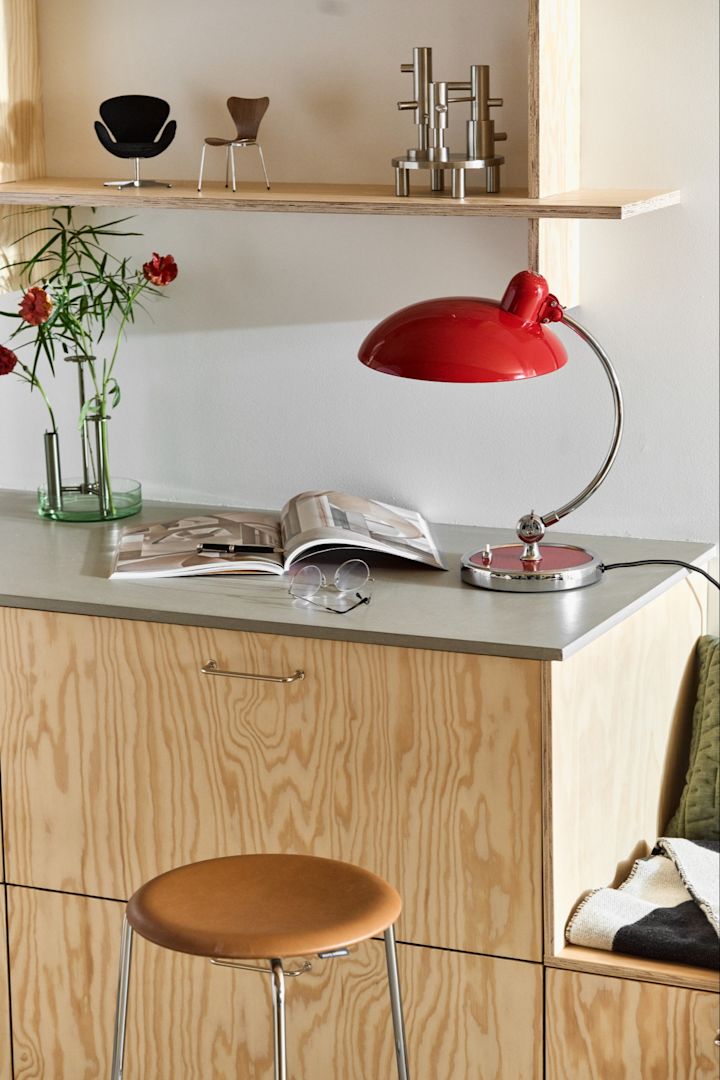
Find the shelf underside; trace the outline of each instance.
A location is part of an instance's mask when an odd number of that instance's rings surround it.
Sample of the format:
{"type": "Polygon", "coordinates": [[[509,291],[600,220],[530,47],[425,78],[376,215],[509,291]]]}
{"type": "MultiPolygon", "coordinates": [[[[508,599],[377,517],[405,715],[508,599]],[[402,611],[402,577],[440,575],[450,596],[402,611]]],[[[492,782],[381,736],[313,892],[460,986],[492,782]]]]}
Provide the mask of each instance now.
{"type": "Polygon", "coordinates": [[[205,183],[200,194],[194,181],[172,181],[172,188],[128,188],[121,190],[105,187],[101,178],[41,178],[0,184],[0,204],[102,206],[171,209],[360,214],[478,216],[534,218],[624,219],[676,204],[681,199],[678,191],[657,190],[585,189],[533,200],[519,189],[506,190],[494,195],[472,194],[462,200],[452,199],[449,193],[431,194],[428,189],[407,197],[397,197],[390,185],[274,184],[269,192],[260,184],[239,183],[235,193],[218,183],[205,183]]]}

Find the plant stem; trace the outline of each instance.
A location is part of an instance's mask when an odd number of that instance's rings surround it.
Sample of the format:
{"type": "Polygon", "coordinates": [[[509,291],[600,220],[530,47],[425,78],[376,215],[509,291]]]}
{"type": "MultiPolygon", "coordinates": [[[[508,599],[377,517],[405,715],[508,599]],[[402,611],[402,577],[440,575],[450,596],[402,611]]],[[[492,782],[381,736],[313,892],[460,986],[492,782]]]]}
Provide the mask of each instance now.
{"type": "Polygon", "coordinates": [[[147,284],[146,280],[142,280],[135,288],[130,295],[123,312],[123,316],[118,329],[114,348],[110,362],[106,372],[103,373],[103,400],[106,393],[106,388],[111,376],[117,357],[124,329],[130,316],[134,304],[138,296],[147,284]]]}
{"type": "Polygon", "coordinates": [[[52,432],[57,433],[57,427],[53,409],[49,400],[38,378],[32,372],[22,361],[18,360],[18,366],[24,371],[24,375],[19,376],[30,383],[31,387],[37,388],[49,412],[52,432]]]}

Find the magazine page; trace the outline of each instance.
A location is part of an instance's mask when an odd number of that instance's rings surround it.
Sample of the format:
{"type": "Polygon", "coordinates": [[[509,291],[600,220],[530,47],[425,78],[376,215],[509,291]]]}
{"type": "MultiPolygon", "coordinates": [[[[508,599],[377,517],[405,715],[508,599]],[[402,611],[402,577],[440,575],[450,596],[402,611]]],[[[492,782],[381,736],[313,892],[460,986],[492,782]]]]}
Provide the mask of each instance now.
{"type": "Polygon", "coordinates": [[[286,568],[310,548],[349,546],[395,555],[441,569],[446,569],[439,554],[427,522],[418,512],[335,491],[311,491],[295,496],[284,506],[281,517],[281,528],[286,568]]]}
{"type": "Polygon", "coordinates": [[[217,514],[198,514],[150,526],[128,528],[121,537],[111,578],[138,578],[188,576],[213,574],[270,573],[281,574],[284,570],[281,554],[278,550],[280,539],[280,527],[277,515],[247,511],[227,512],[221,511],[217,514]]]}

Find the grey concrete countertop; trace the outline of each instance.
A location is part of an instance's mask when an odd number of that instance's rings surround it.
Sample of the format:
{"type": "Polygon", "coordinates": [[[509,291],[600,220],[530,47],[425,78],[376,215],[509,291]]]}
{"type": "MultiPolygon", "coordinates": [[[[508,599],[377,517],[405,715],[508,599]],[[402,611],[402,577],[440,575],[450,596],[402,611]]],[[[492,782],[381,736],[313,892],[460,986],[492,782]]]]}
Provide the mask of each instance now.
{"type": "MultiPolygon", "coordinates": [[[[70,524],[42,520],[37,516],[35,494],[0,490],[0,606],[4,606],[111,617],[484,654],[555,660],[566,658],[680,580],[687,572],[679,567],[653,566],[612,570],[593,586],[556,594],[516,594],[484,591],[460,582],[459,557],[485,543],[513,542],[512,531],[463,526],[436,525],[433,532],[450,571],[440,572],[396,561],[391,568],[375,567],[372,603],[345,615],[321,612],[289,599],[285,579],[271,575],[232,578],[227,576],[125,581],[108,580],[118,539],[124,527],[170,519],[198,507],[160,502],[147,502],[140,516],[116,523],[70,524]]],[[[591,548],[605,563],[646,558],[673,558],[705,567],[715,550],[712,544],[571,535],[552,532],[550,539],[571,541],[591,548]]],[[[704,580],[696,574],[698,588],[704,588],[704,580]]]]}

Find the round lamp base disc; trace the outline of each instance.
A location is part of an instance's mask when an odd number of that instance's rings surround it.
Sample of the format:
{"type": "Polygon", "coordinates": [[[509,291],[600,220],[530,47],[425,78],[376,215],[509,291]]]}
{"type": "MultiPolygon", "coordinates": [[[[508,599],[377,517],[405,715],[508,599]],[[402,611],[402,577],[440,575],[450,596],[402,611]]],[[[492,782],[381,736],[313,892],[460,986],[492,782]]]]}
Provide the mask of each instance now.
{"type": "Polygon", "coordinates": [[[485,551],[470,552],[463,556],[461,563],[461,576],[463,581],[473,586],[500,591],[517,592],[551,592],[580,588],[597,582],[602,576],[601,562],[598,556],[592,552],[573,545],[540,544],[541,560],[534,562],[522,559],[524,546],[518,543],[491,547],[489,554],[485,551]]]}

